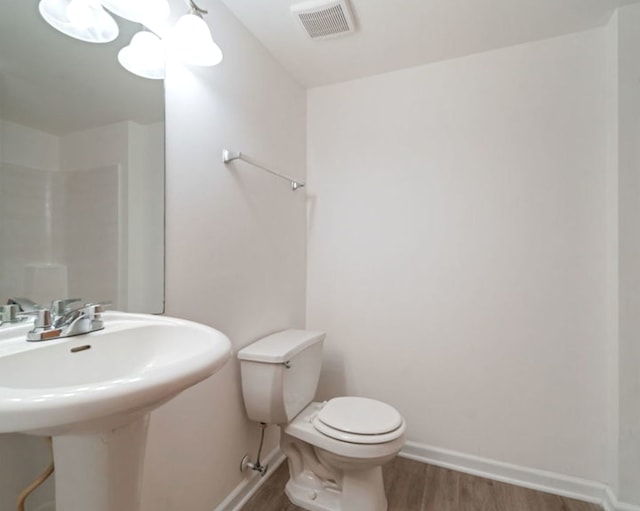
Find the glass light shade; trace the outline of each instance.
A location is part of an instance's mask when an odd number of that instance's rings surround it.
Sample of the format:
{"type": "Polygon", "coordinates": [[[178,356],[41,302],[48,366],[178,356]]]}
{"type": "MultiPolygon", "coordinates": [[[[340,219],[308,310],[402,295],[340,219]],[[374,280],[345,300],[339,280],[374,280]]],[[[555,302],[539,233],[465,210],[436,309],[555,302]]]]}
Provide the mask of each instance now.
{"type": "Polygon", "coordinates": [[[104,10],[98,0],[41,0],[39,4],[39,11],[44,20],[59,31],[71,37],[84,41],[94,43],[106,43],[114,40],[119,34],[118,26],[114,19],[104,10]]]}
{"type": "Polygon", "coordinates": [[[102,5],[111,12],[123,18],[139,23],[144,23],[148,20],[163,20],[167,19],[170,13],[170,8],[168,0],[101,0],[102,5]]]}
{"type": "Polygon", "coordinates": [[[193,14],[188,14],[183,16],[178,20],[171,36],[171,44],[172,48],[178,55],[181,60],[186,63],[199,66],[214,66],[221,62],[223,58],[222,52],[218,46],[213,40],[208,26],[202,18],[193,14]]]}
{"type": "Polygon", "coordinates": [[[162,41],[153,33],[146,31],[142,31],[137,33],[133,36],[129,45],[121,49],[118,54],[118,60],[122,66],[130,72],[139,76],[150,79],[163,79],[165,74],[164,49],[162,41]]]}
{"type": "Polygon", "coordinates": [[[82,0],[71,0],[66,9],[66,14],[70,22],[75,26],[83,30],[91,27],[94,22],[93,12],[89,4],[82,0]]]}

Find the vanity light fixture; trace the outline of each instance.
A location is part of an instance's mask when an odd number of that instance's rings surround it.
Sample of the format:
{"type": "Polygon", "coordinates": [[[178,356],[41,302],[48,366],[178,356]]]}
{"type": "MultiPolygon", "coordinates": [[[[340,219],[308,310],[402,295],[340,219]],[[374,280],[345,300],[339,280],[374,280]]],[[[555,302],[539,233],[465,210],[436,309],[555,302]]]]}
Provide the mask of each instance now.
{"type": "Polygon", "coordinates": [[[119,34],[118,26],[113,18],[102,6],[99,0],[41,0],[39,4],[39,10],[42,17],[54,28],[71,37],[93,43],[106,43],[114,40],[119,34]]]}
{"type": "Polygon", "coordinates": [[[163,79],[165,75],[165,62],[164,47],[160,37],[149,31],[140,31],[133,35],[130,43],[119,51],[118,56],[118,61],[125,69],[134,74],[149,79],[163,79]]]}
{"type": "MultiPolygon", "coordinates": [[[[169,0],[39,0],[39,11],[47,23],[68,36],[91,43],[106,43],[115,40],[119,33],[118,24],[105,8],[118,16],[141,24],[145,27],[154,31],[170,14],[169,0]]],[[[165,46],[170,47],[184,63],[199,66],[213,66],[221,62],[223,58],[222,51],[214,41],[208,26],[201,15],[209,13],[195,4],[194,0],[185,0],[191,11],[180,18],[167,37],[168,45],[150,30],[144,30],[135,34],[132,38],[130,44],[119,51],[118,60],[127,71],[142,77],[152,79],[163,79],[165,70],[165,46]]]]}
{"type": "Polygon", "coordinates": [[[213,39],[207,24],[201,15],[209,13],[195,4],[193,0],[188,0],[191,10],[189,14],[184,15],[179,19],[170,36],[172,49],[176,52],[180,60],[188,64],[199,66],[214,66],[221,62],[223,58],[221,50],[213,39]]]}

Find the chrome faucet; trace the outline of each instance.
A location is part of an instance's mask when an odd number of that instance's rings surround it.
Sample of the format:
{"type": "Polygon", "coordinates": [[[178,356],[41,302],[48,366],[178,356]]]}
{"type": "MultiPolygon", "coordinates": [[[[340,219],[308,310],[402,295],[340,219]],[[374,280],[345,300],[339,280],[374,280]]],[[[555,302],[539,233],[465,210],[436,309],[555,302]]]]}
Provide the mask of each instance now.
{"type": "Polygon", "coordinates": [[[62,329],[61,337],[67,337],[92,332],[104,328],[104,323],[101,315],[104,309],[102,304],[85,304],[78,308],[66,312],[54,321],[54,328],[58,328],[62,329]]]}
{"type": "Polygon", "coordinates": [[[27,333],[27,341],[36,342],[69,337],[99,330],[105,327],[101,315],[106,304],[86,304],[72,309],[67,306],[81,300],[72,298],[69,300],[55,300],[50,309],[37,309],[31,313],[36,315],[34,328],[27,333]]]}

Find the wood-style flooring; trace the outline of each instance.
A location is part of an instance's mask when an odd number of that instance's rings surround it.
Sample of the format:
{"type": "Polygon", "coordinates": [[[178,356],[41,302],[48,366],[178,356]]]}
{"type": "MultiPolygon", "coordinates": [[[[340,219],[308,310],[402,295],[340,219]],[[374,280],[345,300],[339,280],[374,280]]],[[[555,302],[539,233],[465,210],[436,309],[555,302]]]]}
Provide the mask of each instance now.
{"type": "MultiPolygon", "coordinates": [[[[388,511],[602,511],[601,507],[597,505],[511,485],[398,457],[383,467],[385,487],[388,503],[388,511]]],[[[284,487],[288,479],[288,469],[286,462],[281,464],[244,507],[241,511],[304,511],[303,509],[290,503],[284,492],[284,487]]]]}

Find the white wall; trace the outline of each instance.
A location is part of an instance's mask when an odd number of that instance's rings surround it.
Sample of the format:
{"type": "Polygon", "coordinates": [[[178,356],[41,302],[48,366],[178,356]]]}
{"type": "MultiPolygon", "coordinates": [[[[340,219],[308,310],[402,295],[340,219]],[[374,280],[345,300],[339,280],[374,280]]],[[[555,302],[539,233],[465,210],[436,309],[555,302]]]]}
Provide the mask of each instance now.
{"type": "Polygon", "coordinates": [[[410,441],[593,480],[607,481],[607,292],[607,176],[605,31],[600,29],[311,90],[308,101],[308,174],[310,195],[307,326],[328,331],[322,396],[346,393],[383,399],[397,407],[407,419],[410,441]]]}
{"type": "Polygon", "coordinates": [[[621,8],[618,13],[619,89],[618,127],[619,145],[619,290],[620,317],[619,328],[619,406],[620,414],[619,427],[619,490],[621,500],[640,504],[640,346],[638,341],[640,329],[640,233],[638,226],[640,215],[640,63],[639,59],[640,51],[640,3],[621,8]]]}
{"type": "MultiPolygon", "coordinates": [[[[235,350],[267,334],[289,327],[303,327],[305,306],[305,192],[291,192],[287,184],[238,161],[226,167],[221,161],[222,148],[243,152],[267,166],[304,180],[305,158],[305,93],[219,2],[205,2],[202,6],[210,11],[205,18],[224,54],[224,61],[214,68],[187,69],[175,64],[169,66],[166,83],[167,164],[166,255],[166,313],[212,325],[229,336],[235,350]]],[[[255,458],[259,429],[245,418],[237,362],[234,357],[219,373],[186,392],[152,414],[143,491],[142,511],[211,511],[243,478],[238,465],[247,451],[255,458]]],[[[275,428],[271,428],[268,452],[275,445],[275,428]]]]}
{"type": "Polygon", "coordinates": [[[608,323],[607,346],[608,378],[608,412],[607,417],[608,433],[607,480],[616,495],[618,491],[618,479],[619,411],[619,278],[619,221],[618,206],[619,202],[618,155],[619,138],[618,133],[618,27],[618,10],[611,17],[606,27],[607,79],[607,248],[607,281],[608,285],[607,304],[608,323]]]}
{"type": "Polygon", "coordinates": [[[60,150],[58,137],[42,131],[8,121],[0,119],[0,158],[2,162],[35,169],[51,171],[59,169],[60,150]]]}
{"type": "Polygon", "coordinates": [[[165,122],[146,125],[129,123],[129,164],[135,171],[129,172],[127,188],[131,203],[128,213],[127,225],[128,229],[128,267],[134,271],[128,271],[127,294],[127,310],[134,312],[164,311],[164,182],[165,122]]]}

